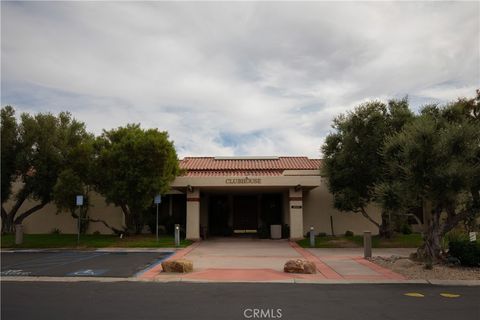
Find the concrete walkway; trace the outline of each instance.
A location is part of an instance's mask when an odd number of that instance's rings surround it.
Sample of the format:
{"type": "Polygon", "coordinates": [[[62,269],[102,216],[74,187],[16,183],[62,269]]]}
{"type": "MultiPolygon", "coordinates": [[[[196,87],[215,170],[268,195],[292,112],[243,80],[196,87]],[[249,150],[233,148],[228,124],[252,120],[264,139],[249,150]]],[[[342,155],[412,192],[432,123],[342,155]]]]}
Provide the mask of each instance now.
{"type": "MultiPolygon", "coordinates": [[[[359,280],[386,281],[404,281],[404,277],[362,258],[361,249],[306,249],[286,240],[269,240],[245,238],[218,238],[198,242],[174,254],[170,259],[186,258],[193,261],[194,272],[187,274],[174,274],[161,272],[161,264],[141,275],[141,279],[164,281],[180,279],[190,281],[245,281],[266,282],[302,280],[309,282],[359,280]],[[312,261],[317,267],[317,274],[308,275],[283,273],[283,266],[288,259],[300,259],[312,261]]],[[[389,249],[378,254],[374,250],[374,255],[408,255],[408,251],[401,249],[389,249]]]]}

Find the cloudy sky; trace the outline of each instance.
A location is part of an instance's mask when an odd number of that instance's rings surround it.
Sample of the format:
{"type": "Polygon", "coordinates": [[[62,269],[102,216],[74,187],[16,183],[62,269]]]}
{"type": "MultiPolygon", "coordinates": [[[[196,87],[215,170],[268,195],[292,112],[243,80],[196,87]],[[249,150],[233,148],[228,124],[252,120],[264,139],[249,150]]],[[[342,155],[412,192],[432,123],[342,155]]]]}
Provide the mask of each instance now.
{"type": "Polygon", "coordinates": [[[342,2],[274,3],[100,2],[1,2],[1,105],[14,105],[19,112],[57,112],[67,110],[86,123],[89,130],[96,133],[130,123],[167,130],[175,143],[179,156],[194,155],[301,155],[320,157],[319,147],[328,133],[332,118],[366,100],[408,97],[415,110],[425,103],[448,101],[460,96],[473,96],[480,83],[479,37],[480,33],[480,2],[433,3],[429,2],[375,2],[353,3],[342,2]]]}

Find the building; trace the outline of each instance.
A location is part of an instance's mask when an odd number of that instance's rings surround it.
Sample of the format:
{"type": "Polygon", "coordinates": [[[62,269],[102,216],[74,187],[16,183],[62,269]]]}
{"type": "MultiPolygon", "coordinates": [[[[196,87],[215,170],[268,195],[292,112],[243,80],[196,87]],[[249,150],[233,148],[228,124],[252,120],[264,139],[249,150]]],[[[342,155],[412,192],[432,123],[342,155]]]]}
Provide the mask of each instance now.
{"type": "MultiPolygon", "coordinates": [[[[328,234],[342,234],[349,230],[358,235],[367,229],[377,234],[377,228],[358,213],[341,212],[333,208],[333,202],[325,181],[320,174],[321,160],[304,157],[187,157],[179,161],[182,174],[173,181],[169,194],[163,196],[160,209],[161,217],[160,224],[171,225],[178,222],[184,228],[188,239],[196,240],[206,235],[213,236],[228,236],[236,234],[248,233],[264,235],[269,233],[270,225],[281,225],[284,233],[288,232],[291,239],[301,239],[313,226],[316,233],[321,232],[328,234]]],[[[58,213],[54,205],[50,204],[26,219],[23,224],[26,233],[48,233],[57,228],[61,233],[76,233],[76,220],[66,213],[58,213]]],[[[120,228],[124,222],[122,213],[119,208],[106,204],[101,196],[94,195],[91,201],[93,205],[89,212],[90,217],[104,220],[116,228],[120,228]]],[[[110,230],[100,223],[90,223],[88,232],[110,233],[110,230]]],[[[372,217],[380,222],[380,212],[374,208],[372,217]]],[[[26,207],[35,205],[31,202],[23,205],[26,207]]]]}

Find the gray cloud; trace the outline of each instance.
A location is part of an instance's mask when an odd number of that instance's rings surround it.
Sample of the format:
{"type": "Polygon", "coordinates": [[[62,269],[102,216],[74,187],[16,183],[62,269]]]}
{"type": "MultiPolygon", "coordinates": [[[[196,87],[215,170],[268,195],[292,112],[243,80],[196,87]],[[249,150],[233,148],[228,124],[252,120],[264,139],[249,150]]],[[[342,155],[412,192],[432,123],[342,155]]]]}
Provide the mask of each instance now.
{"type": "Polygon", "coordinates": [[[460,96],[472,96],[480,80],[479,35],[479,2],[381,2],[249,3],[84,2],[2,2],[2,92],[1,103],[15,105],[19,110],[28,112],[69,110],[94,132],[135,122],[169,131],[181,155],[232,155],[299,154],[319,157],[319,147],[328,131],[333,117],[368,99],[410,96],[415,108],[429,101],[444,102],[460,96]]]}

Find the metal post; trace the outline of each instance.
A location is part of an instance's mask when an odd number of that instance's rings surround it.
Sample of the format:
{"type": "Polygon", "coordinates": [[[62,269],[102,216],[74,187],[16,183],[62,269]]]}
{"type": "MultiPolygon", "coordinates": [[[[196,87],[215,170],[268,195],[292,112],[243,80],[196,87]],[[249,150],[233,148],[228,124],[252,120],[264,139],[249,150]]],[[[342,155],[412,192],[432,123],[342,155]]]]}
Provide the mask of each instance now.
{"type": "Polygon", "coordinates": [[[159,220],[159,215],[158,211],[159,209],[159,205],[157,202],[156,207],[156,240],[158,243],[159,239],[159,226],[158,228],[159,220]]]}
{"type": "Polygon", "coordinates": [[[310,235],[309,233],[310,239],[310,247],[315,247],[315,237],[314,228],[312,225],[310,228],[310,235]]]}
{"type": "Polygon", "coordinates": [[[78,229],[77,240],[77,246],[79,245],[80,241],[80,226],[81,212],[81,208],[79,208],[78,221],[77,225],[78,229]]]}
{"type": "Polygon", "coordinates": [[[81,212],[84,201],[83,195],[77,195],[76,198],[76,206],[79,207],[78,222],[78,229],[77,242],[77,246],[79,245],[80,241],[80,237],[81,219],[81,212]]]}
{"type": "Polygon", "coordinates": [[[371,232],[369,231],[364,231],[364,257],[367,258],[371,258],[372,256],[372,247],[371,232]]]}
{"type": "Polygon", "coordinates": [[[156,211],[156,240],[158,243],[159,239],[159,225],[158,227],[159,221],[159,205],[161,202],[161,195],[159,194],[154,197],[154,202],[156,205],[157,206],[156,211]]]}
{"type": "Polygon", "coordinates": [[[180,226],[179,224],[175,224],[175,246],[180,246],[180,226]]]}
{"type": "Polygon", "coordinates": [[[333,221],[333,217],[331,215],[330,217],[330,221],[331,231],[331,235],[334,236],[335,236],[334,231],[333,221]]]}

